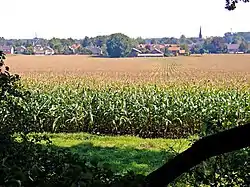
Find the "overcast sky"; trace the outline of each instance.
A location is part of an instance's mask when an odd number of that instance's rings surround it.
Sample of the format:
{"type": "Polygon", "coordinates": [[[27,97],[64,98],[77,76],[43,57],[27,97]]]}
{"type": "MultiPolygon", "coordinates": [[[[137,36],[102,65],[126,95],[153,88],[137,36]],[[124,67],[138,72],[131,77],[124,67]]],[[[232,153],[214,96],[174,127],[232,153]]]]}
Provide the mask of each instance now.
{"type": "Polygon", "coordinates": [[[49,38],[56,37],[65,38],[63,37],[82,38],[86,36],[92,36],[108,34],[119,32],[129,35],[131,37],[169,37],[171,36],[178,37],[182,34],[188,36],[198,36],[200,24],[202,26],[203,36],[207,36],[222,35],[231,29],[235,32],[238,31],[250,31],[250,25],[248,21],[248,16],[250,12],[250,3],[245,4],[239,3],[237,9],[231,12],[224,9],[225,5],[225,0],[1,0],[1,19],[5,26],[0,28],[0,36],[7,38],[33,38],[36,32],[38,37],[49,38]]]}

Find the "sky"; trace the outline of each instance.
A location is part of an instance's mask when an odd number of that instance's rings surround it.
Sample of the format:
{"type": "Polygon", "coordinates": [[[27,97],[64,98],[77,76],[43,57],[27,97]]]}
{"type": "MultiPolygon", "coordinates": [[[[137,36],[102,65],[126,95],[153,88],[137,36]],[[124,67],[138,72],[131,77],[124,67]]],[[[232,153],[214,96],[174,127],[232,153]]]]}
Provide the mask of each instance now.
{"type": "Polygon", "coordinates": [[[77,39],[89,36],[105,35],[120,32],[134,38],[140,36],[144,38],[151,37],[179,37],[183,34],[187,37],[198,37],[200,25],[202,29],[203,36],[221,36],[232,29],[233,32],[244,31],[250,31],[250,26],[246,20],[250,10],[250,3],[239,3],[235,11],[227,11],[225,8],[225,0],[1,0],[1,14],[2,24],[0,30],[0,36],[8,39],[13,38],[23,38],[27,39],[35,37],[35,33],[40,37],[49,39],[53,37],[64,38],[73,38],[77,39]]]}

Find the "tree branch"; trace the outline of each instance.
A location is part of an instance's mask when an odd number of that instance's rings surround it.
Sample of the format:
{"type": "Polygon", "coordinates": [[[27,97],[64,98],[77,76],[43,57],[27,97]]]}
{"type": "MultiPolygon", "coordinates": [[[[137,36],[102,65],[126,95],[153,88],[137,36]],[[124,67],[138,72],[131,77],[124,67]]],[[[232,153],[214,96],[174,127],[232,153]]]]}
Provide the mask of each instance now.
{"type": "Polygon", "coordinates": [[[236,4],[240,1],[244,2],[245,3],[249,2],[249,0],[226,0],[226,7],[224,7],[230,11],[234,10],[236,8],[236,4]]]}
{"type": "Polygon", "coordinates": [[[178,177],[182,174],[189,171],[193,167],[204,161],[209,158],[244,148],[249,147],[250,145],[250,123],[237,127],[209,136],[203,138],[194,143],[190,148],[178,155],[167,163],[155,171],[150,174],[146,177],[147,184],[142,185],[145,187],[163,187],[174,181],[178,177]]]}

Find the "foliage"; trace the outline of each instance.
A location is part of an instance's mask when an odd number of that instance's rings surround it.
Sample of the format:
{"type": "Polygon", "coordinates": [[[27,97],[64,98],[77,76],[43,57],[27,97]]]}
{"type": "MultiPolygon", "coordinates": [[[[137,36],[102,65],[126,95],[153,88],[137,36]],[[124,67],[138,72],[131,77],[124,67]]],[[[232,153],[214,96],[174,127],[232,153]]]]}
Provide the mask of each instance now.
{"type": "Polygon", "coordinates": [[[59,54],[64,53],[62,52],[66,49],[64,48],[69,46],[66,46],[66,43],[64,46],[64,43],[63,45],[60,39],[58,38],[52,38],[49,42],[49,46],[53,48],[55,51],[55,52],[59,54]]]}
{"type": "Polygon", "coordinates": [[[248,49],[248,44],[246,42],[242,42],[239,47],[239,51],[242,52],[246,52],[248,49]]]}
{"type": "Polygon", "coordinates": [[[202,47],[203,50],[207,50],[208,51],[211,53],[225,53],[227,50],[227,48],[225,44],[225,39],[222,37],[212,37],[214,38],[207,39],[204,43],[202,47]]]}
{"type": "Polygon", "coordinates": [[[249,180],[250,175],[248,166],[250,155],[250,148],[246,148],[241,150],[230,153],[225,154],[217,157],[214,157],[200,164],[191,170],[188,175],[186,182],[187,185],[194,184],[198,186],[240,186],[244,187],[248,186],[249,180]]]}
{"type": "MultiPolygon", "coordinates": [[[[51,90],[46,90],[32,91],[27,103],[25,105],[25,111],[29,114],[25,119],[26,123],[35,125],[37,129],[48,132],[87,132],[97,134],[125,135],[126,134],[150,138],[157,138],[161,137],[168,138],[180,138],[203,132],[207,134],[221,130],[226,129],[235,125],[244,123],[250,119],[248,111],[250,106],[250,99],[248,90],[226,90],[211,88],[206,89],[194,86],[192,88],[183,86],[184,87],[167,88],[155,86],[120,86],[112,88],[109,87],[95,88],[88,87],[78,88],[68,85],[63,85],[51,90]]],[[[9,113],[8,109],[0,108],[2,114],[9,113]]]]}
{"type": "Polygon", "coordinates": [[[145,42],[145,40],[141,37],[139,37],[134,40],[139,44],[144,44],[145,42]]]}
{"type": "Polygon", "coordinates": [[[168,49],[169,48],[165,48],[164,55],[165,56],[167,57],[174,56],[168,49]]]}
{"type": "Polygon", "coordinates": [[[115,33],[117,34],[112,34],[107,41],[106,46],[107,44],[107,51],[110,57],[124,57],[128,55],[131,51],[132,47],[132,41],[129,37],[125,35],[120,33],[115,33]]]}
{"type": "Polygon", "coordinates": [[[90,44],[92,43],[90,38],[86,36],[83,40],[82,42],[82,46],[85,47],[92,45],[90,44]]]}
{"type": "Polygon", "coordinates": [[[78,156],[64,149],[56,149],[49,146],[45,147],[37,144],[38,139],[34,139],[32,140],[23,140],[20,142],[13,141],[7,146],[2,146],[3,151],[0,152],[0,157],[3,164],[0,167],[0,185],[9,186],[78,186],[76,185],[85,186],[98,186],[98,184],[108,184],[112,182],[108,179],[112,178],[113,173],[108,169],[98,167],[97,163],[87,163],[78,156]]]}
{"type": "Polygon", "coordinates": [[[240,1],[244,2],[245,3],[249,2],[249,0],[226,0],[226,4],[225,8],[229,10],[230,11],[234,10],[236,8],[236,4],[240,1]]]}
{"type": "Polygon", "coordinates": [[[189,49],[187,44],[184,44],[180,45],[181,49],[187,51],[185,52],[189,52],[189,49]]]}

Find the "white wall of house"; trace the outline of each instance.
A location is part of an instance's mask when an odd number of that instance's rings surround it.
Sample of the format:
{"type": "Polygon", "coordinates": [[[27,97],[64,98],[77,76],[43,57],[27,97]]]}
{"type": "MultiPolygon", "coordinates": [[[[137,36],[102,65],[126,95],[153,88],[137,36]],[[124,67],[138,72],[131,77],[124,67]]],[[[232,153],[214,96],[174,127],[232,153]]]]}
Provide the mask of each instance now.
{"type": "Polygon", "coordinates": [[[14,47],[11,47],[11,54],[14,54],[14,47]]]}

